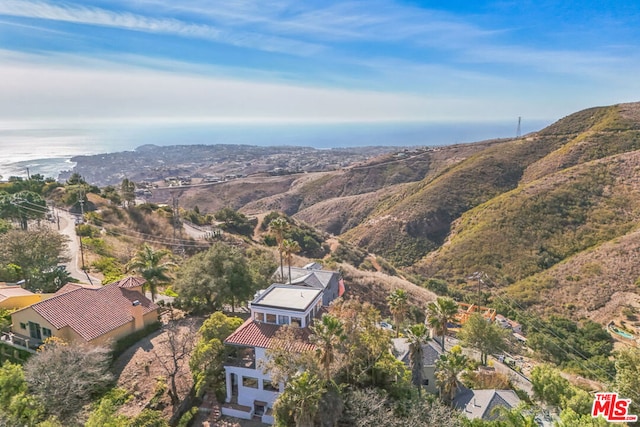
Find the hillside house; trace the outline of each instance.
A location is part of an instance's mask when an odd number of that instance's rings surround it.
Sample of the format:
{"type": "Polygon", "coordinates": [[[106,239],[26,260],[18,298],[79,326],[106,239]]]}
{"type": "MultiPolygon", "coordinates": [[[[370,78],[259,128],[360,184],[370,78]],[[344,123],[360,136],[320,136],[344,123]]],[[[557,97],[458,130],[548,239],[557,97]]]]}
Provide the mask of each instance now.
{"type": "Polygon", "coordinates": [[[494,409],[498,407],[503,407],[508,410],[514,409],[520,405],[521,400],[513,390],[502,390],[490,389],[474,390],[463,388],[456,396],[453,401],[453,406],[461,411],[469,420],[480,419],[487,421],[497,419],[499,415],[495,413],[494,409]]]}
{"type": "Polygon", "coordinates": [[[222,414],[244,419],[259,418],[263,423],[273,424],[272,408],[278,394],[284,390],[284,384],[276,384],[272,382],[269,372],[264,372],[262,362],[266,360],[266,351],[274,346],[276,333],[285,325],[290,325],[300,329],[300,340],[291,343],[290,351],[297,352],[315,349],[308,339],[310,334],[309,327],[322,313],[325,299],[325,288],[300,285],[273,284],[267,289],[259,293],[249,305],[251,317],[225,340],[225,344],[237,347],[238,357],[228,361],[225,366],[226,388],[226,399],[222,409],[222,414]]]}
{"type": "Polygon", "coordinates": [[[43,296],[42,294],[36,294],[23,288],[18,285],[11,285],[4,283],[0,283],[0,309],[17,309],[25,307],[41,301],[43,296]]]}
{"type": "MultiPolygon", "coordinates": [[[[438,391],[435,374],[436,370],[436,363],[442,354],[440,346],[435,342],[431,340],[423,345],[423,387],[428,393],[436,394],[438,391]]],[[[394,356],[398,359],[410,367],[409,352],[409,341],[405,338],[394,338],[392,340],[394,356]]]]}
{"type": "Polygon", "coordinates": [[[335,299],[343,294],[345,290],[344,282],[339,272],[326,270],[322,270],[322,266],[317,263],[311,263],[301,267],[291,267],[291,280],[289,280],[289,269],[284,267],[284,278],[281,274],[280,268],[276,269],[272,276],[273,279],[281,283],[308,287],[323,290],[323,305],[327,306],[335,299]]]}
{"type": "Polygon", "coordinates": [[[29,346],[37,346],[50,337],[57,337],[68,342],[97,345],[107,345],[158,321],[158,306],[144,296],[142,288],[145,279],[129,277],[120,281],[99,287],[93,287],[70,283],[61,288],[53,297],[12,313],[12,332],[19,340],[27,342],[29,346]]]}

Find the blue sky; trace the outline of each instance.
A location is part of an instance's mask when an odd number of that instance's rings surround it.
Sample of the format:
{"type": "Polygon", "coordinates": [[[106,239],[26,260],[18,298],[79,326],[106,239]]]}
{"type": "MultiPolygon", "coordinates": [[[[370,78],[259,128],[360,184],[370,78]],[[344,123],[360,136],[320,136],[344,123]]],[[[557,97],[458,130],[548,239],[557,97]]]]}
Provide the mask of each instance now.
{"type": "Polygon", "coordinates": [[[526,121],[552,121],[583,108],[640,100],[640,2],[629,1],[403,1],[381,0],[354,1],[234,0],[113,0],[61,1],[1,0],[0,5],[0,121],[8,123],[30,122],[53,123],[255,122],[416,121],[439,123],[516,121],[519,115],[526,121]]]}

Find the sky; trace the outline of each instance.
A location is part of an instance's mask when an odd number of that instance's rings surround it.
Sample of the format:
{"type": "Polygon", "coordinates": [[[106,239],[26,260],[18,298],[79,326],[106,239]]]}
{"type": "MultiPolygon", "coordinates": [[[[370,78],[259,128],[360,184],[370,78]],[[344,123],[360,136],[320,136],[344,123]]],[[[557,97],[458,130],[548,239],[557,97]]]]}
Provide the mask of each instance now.
{"type": "Polygon", "coordinates": [[[22,123],[45,126],[80,123],[114,124],[163,123],[280,123],[371,122],[484,123],[522,120],[551,122],[583,108],[640,100],[640,1],[553,1],[543,0],[451,1],[209,0],[0,0],[0,123],[6,128],[22,123]]]}

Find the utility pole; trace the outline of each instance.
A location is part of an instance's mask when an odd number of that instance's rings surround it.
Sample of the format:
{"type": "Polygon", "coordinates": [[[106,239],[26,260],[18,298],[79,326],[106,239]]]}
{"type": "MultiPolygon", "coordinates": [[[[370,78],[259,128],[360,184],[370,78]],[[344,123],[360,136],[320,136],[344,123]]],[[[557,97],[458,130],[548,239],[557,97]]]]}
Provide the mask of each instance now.
{"type": "Polygon", "coordinates": [[[85,264],[83,247],[82,236],[78,236],[80,241],[81,258],[82,262],[82,272],[83,270],[86,274],[85,268],[85,264]]]}
{"type": "Polygon", "coordinates": [[[518,117],[517,133],[516,138],[520,138],[521,136],[521,116],[518,117]]]}

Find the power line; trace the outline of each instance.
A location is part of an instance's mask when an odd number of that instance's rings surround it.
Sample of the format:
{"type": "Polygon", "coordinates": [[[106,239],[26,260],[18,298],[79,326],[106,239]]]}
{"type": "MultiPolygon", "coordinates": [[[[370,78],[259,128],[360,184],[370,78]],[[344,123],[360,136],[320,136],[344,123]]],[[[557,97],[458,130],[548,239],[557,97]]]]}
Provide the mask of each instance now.
{"type": "MultiPolygon", "coordinates": [[[[496,293],[491,295],[493,295],[521,316],[524,320],[528,322],[531,328],[540,333],[547,333],[552,335],[565,345],[567,348],[563,348],[554,340],[549,340],[553,345],[578,364],[586,371],[592,374],[596,379],[601,376],[591,369],[589,365],[594,365],[588,361],[588,357],[579,350],[570,344],[542,322],[532,315],[527,315],[525,309],[518,302],[513,299],[508,298],[511,303],[496,293]],[[567,349],[572,350],[570,353],[567,349]],[[515,306],[519,307],[516,310],[515,306]]],[[[609,379],[613,383],[615,383],[615,376],[603,369],[603,372],[609,379]]],[[[640,394],[632,392],[634,400],[640,400],[640,394]]],[[[485,278],[493,283],[485,273],[485,278]]]]}

